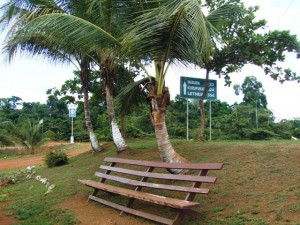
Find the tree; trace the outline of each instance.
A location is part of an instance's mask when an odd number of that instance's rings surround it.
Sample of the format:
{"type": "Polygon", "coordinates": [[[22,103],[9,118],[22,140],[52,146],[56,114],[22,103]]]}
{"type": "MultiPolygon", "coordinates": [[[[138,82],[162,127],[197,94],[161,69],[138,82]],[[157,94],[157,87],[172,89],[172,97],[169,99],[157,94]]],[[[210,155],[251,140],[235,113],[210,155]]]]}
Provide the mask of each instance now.
{"type": "Polygon", "coordinates": [[[242,85],[234,85],[235,94],[239,96],[240,90],[244,95],[243,100],[243,104],[250,105],[252,105],[255,109],[255,120],[256,128],[258,128],[258,108],[267,108],[267,101],[262,84],[261,82],[257,81],[257,78],[253,76],[247,76],[244,81],[242,85]]]}
{"type": "Polygon", "coordinates": [[[46,137],[50,135],[50,132],[48,132],[42,133],[41,128],[41,123],[35,123],[37,124],[32,123],[30,119],[23,119],[22,122],[16,125],[13,122],[9,121],[4,121],[0,123],[0,145],[9,146],[21,145],[27,149],[30,149],[30,153],[33,154],[35,149],[43,144],[50,138],[46,137]]]}
{"type": "Polygon", "coordinates": [[[19,134],[18,130],[13,122],[9,121],[1,121],[0,124],[0,146],[14,146],[19,143],[19,144],[22,143],[21,138],[19,134]]]}
{"type": "Polygon", "coordinates": [[[23,126],[22,129],[25,139],[24,141],[26,148],[30,149],[30,153],[33,154],[34,154],[35,149],[43,144],[47,141],[50,140],[44,136],[46,135],[42,133],[41,130],[41,124],[39,123],[35,124],[33,123],[28,119],[23,122],[23,126]]]}
{"type": "MultiPolygon", "coordinates": [[[[114,48],[120,45],[118,41],[111,34],[115,21],[113,20],[117,17],[110,15],[112,1],[108,1],[104,0],[98,3],[94,2],[90,5],[90,1],[86,1],[85,4],[70,0],[62,3],[62,6],[67,8],[72,15],[67,14],[63,12],[42,15],[27,23],[19,29],[12,33],[12,37],[9,41],[6,47],[8,52],[12,55],[21,48],[23,50],[28,50],[35,54],[44,54],[45,52],[56,53],[62,50],[64,54],[71,55],[80,60],[79,63],[81,67],[81,80],[83,83],[85,109],[88,109],[88,103],[87,88],[86,84],[88,74],[87,61],[87,57],[94,60],[100,68],[101,72],[101,76],[106,86],[107,105],[114,141],[117,147],[118,151],[122,151],[126,149],[127,145],[121,135],[116,120],[112,100],[112,89],[115,72],[114,68],[118,55],[114,55],[114,48]]],[[[86,121],[90,135],[92,130],[88,111],[86,111],[86,121]]],[[[91,141],[95,140],[95,135],[90,136],[91,141]]],[[[39,4],[43,8],[43,4],[39,4]]]]}
{"type": "MultiPolygon", "coordinates": [[[[194,0],[175,0],[171,1],[155,1],[146,12],[136,18],[135,22],[129,27],[129,32],[125,34],[123,42],[125,51],[141,59],[146,58],[153,60],[155,76],[149,77],[148,82],[145,86],[147,90],[152,112],[156,137],[160,155],[163,161],[170,162],[185,162],[186,160],[177,154],[170,142],[165,121],[166,111],[170,101],[170,96],[168,88],[164,86],[165,79],[169,66],[173,64],[182,64],[187,66],[190,63],[200,65],[209,60],[210,54],[212,50],[212,37],[215,31],[213,25],[207,20],[202,11],[199,2],[194,0]]],[[[223,7],[222,10],[218,10],[219,15],[223,12],[229,12],[229,7],[223,7]]],[[[217,18],[213,17],[215,23],[217,18]]],[[[182,171],[171,171],[177,173],[182,171]]]]}
{"type": "MultiPolygon", "coordinates": [[[[224,26],[218,26],[219,33],[223,41],[222,45],[218,47],[216,45],[212,59],[204,68],[214,72],[218,75],[223,75],[228,86],[230,83],[230,73],[240,71],[245,64],[252,64],[262,67],[267,74],[281,82],[288,80],[300,80],[293,72],[287,69],[276,67],[277,62],[284,62],[286,53],[294,53],[298,59],[300,55],[300,45],[297,39],[296,35],[292,35],[287,31],[271,31],[261,34],[258,29],[264,29],[268,21],[264,20],[255,20],[255,13],[259,10],[258,6],[246,8],[240,0],[230,0],[234,4],[238,5],[241,9],[238,14],[233,14],[228,17],[229,23],[224,26]]],[[[207,1],[207,6],[209,7],[209,11],[213,10],[229,0],[221,0],[223,1],[207,1]]]]}
{"type": "MultiPolygon", "coordinates": [[[[208,0],[205,5],[210,12],[226,2],[237,5],[241,10],[237,13],[233,13],[225,18],[230,23],[215,25],[218,29],[220,37],[223,41],[221,45],[215,45],[211,60],[206,62],[203,67],[206,71],[206,79],[209,79],[210,72],[214,72],[220,76],[224,76],[226,85],[230,85],[230,75],[231,73],[240,71],[244,65],[249,64],[260,66],[266,74],[281,82],[294,80],[299,81],[300,79],[294,72],[289,69],[285,69],[277,66],[277,62],[284,62],[286,53],[294,53],[298,59],[300,55],[300,45],[297,39],[296,35],[292,35],[289,31],[271,31],[262,34],[259,30],[264,29],[268,21],[264,20],[255,20],[255,13],[259,10],[258,6],[246,8],[240,0],[226,0],[216,1],[208,0]]],[[[202,123],[201,124],[202,134],[204,133],[204,129],[205,119],[203,119],[204,113],[201,114],[202,123]]],[[[203,97],[199,102],[200,106],[203,102],[206,92],[204,92],[203,97]]]]}
{"type": "MultiPolygon", "coordinates": [[[[267,108],[267,99],[264,93],[264,90],[261,82],[257,80],[258,79],[254,76],[247,76],[241,86],[240,89],[244,95],[243,99],[243,103],[247,104],[251,104],[256,106],[259,107],[267,108]]],[[[235,85],[234,88],[236,92],[237,96],[238,94],[238,85],[235,85]]]]}
{"type": "Polygon", "coordinates": [[[24,101],[20,98],[16,96],[12,96],[8,98],[0,98],[0,117],[2,113],[3,115],[4,113],[3,117],[4,119],[2,120],[8,120],[13,121],[17,120],[20,116],[20,114],[18,110],[17,109],[22,106],[23,102],[24,101]]]}

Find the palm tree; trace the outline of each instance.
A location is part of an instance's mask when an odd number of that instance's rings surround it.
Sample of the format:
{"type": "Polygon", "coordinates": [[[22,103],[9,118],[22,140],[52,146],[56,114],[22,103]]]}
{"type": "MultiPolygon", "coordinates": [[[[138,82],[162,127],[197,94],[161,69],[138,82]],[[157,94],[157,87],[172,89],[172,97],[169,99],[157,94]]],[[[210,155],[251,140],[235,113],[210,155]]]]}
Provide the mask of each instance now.
{"type": "MultiPolygon", "coordinates": [[[[209,58],[211,49],[211,36],[213,32],[213,28],[202,13],[200,4],[195,0],[176,0],[172,1],[163,1],[162,5],[147,12],[138,17],[138,19],[129,29],[129,33],[125,35],[124,42],[125,50],[136,55],[137,58],[151,57],[154,63],[155,74],[154,79],[150,79],[146,86],[151,103],[151,107],[153,118],[156,137],[161,158],[166,162],[185,162],[186,160],[176,153],[169,139],[165,119],[166,110],[170,99],[169,91],[165,84],[165,79],[169,66],[177,63],[187,65],[190,63],[200,64],[209,58]]],[[[177,173],[182,171],[171,171],[177,173]]]]}
{"type": "Polygon", "coordinates": [[[1,122],[0,123],[0,146],[15,146],[16,144],[21,142],[21,138],[19,138],[19,136],[17,132],[18,130],[14,124],[10,121],[3,121],[1,122]]]}
{"type": "MultiPolygon", "coordinates": [[[[26,1],[18,0],[16,1],[11,1],[0,8],[5,11],[5,12],[0,22],[7,23],[14,18],[17,18],[17,21],[14,26],[19,28],[14,28],[11,32],[13,33],[19,29],[25,24],[32,19],[41,15],[51,13],[72,13],[83,14],[82,9],[88,10],[82,6],[74,8],[71,11],[70,7],[71,3],[66,4],[59,1],[53,1],[52,5],[50,1],[42,1],[36,4],[36,1],[26,1]],[[11,14],[9,12],[15,12],[11,14]]],[[[87,56],[80,56],[80,53],[72,53],[76,55],[76,59],[80,67],[80,79],[82,87],[84,98],[85,121],[89,136],[92,148],[94,152],[99,152],[101,149],[97,139],[94,133],[92,124],[91,122],[89,104],[88,84],[89,66],[89,61],[87,56]]],[[[32,54],[43,54],[47,53],[46,57],[50,57],[51,60],[57,60],[57,59],[66,61],[70,60],[70,57],[65,57],[65,53],[63,49],[53,49],[53,45],[51,51],[49,48],[49,44],[45,46],[37,46],[33,47],[31,42],[31,44],[27,45],[27,51],[36,51],[32,54]]],[[[37,44],[38,39],[35,39],[34,43],[37,44]]]]}
{"type": "MultiPolygon", "coordinates": [[[[165,116],[170,97],[168,88],[165,85],[165,79],[169,66],[173,64],[180,64],[185,66],[194,65],[202,65],[209,60],[213,47],[213,38],[216,32],[214,25],[220,21],[221,16],[229,13],[229,7],[224,7],[216,12],[208,19],[203,14],[199,1],[195,0],[178,0],[168,1],[160,1],[160,6],[149,9],[137,18],[135,22],[128,28],[129,32],[125,36],[123,42],[125,51],[139,58],[143,58],[147,57],[152,59],[154,63],[155,75],[153,78],[149,78],[148,83],[144,86],[147,90],[150,101],[158,147],[162,160],[166,162],[185,162],[186,160],[176,153],[169,139],[165,120],[165,116]]],[[[170,172],[177,173],[182,171],[178,170],[170,172]]]]}
{"type": "Polygon", "coordinates": [[[96,136],[94,132],[92,124],[90,115],[89,98],[89,93],[88,84],[90,71],[91,71],[89,67],[90,63],[90,59],[86,56],[79,61],[78,62],[80,65],[80,80],[82,88],[83,96],[85,121],[89,136],[89,138],[92,148],[94,152],[98,152],[102,150],[99,144],[96,136]]]}
{"type": "Polygon", "coordinates": [[[23,133],[25,138],[24,142],[27,149],[30,149],[30,153],[33,154],[34,154],[36,148],[42,145],[47,141],[50,139],[48,138],[46,138],[41,131],[41,125],[40,123],[34,124],[28,119],[23,123],[23,133]]]}
{"type": "Polygon", "coordinates": [[[48,132],[42,133],[41,128],[41,124],[39,123],[35,124],[30,121],[30,119],[26,119],[23,121],[17,126],[15,124],[10,121],[4,121],[0,123],[0,146],[12,146],[19,145],[25,147],[26,149],[30,149],[30,153],[33,154],[36,148],[42,145],[47,141],[51,139],[47,138],[51,135],[51,132],[48,132]]]}

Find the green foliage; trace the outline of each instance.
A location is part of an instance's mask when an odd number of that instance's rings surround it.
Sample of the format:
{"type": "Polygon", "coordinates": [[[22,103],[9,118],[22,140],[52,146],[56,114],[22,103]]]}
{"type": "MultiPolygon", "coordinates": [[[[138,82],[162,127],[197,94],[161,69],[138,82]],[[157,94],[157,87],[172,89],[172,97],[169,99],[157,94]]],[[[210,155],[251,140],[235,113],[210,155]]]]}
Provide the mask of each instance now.
{"type": "Polygon", "coordinates": [[[151,135],[152,134],[147,133],[142,130],[137,127],[139,126],[136,126],[132,124],[132,125],[127,126],[126,129],[126,135],[130,137],[136,138],[143,137],[150,137],[151,135]]]}
{"type": "Polygon", "coordinates": [[[238,0],[232,0],[212,1],[210,0],[205,2],[209,12],[210,12],[226,2],[230,2],[242,9],[237,13],[233,13],[226,18],[230,22],[226,24],[228,25],[218,26],[218,29],[221,40],[223,41],[221,47],[216,46],[213,56],[211,61],[204,66],[204,68],[215,72],[219,75],[224,75],[227,86],[231,84],[230,77],[231,73],[240,71],[246,64],[252,64],[263,68],[265,73],[274,79],[283,82],[289,80],[294,80],[299,81],[300,77],[290,69],[277,66],[277,63],[285,61],[285,56],[289,53],[293,53],[299,59],[300,48],[300,44],[297,39],[296,35],[292,35],[289,31],[283,31],[277,30],[266,33],[261,33],[260,30],[263,30],[267,25],[267,20],[258,20],[255,15],[259,8],[258,6],[246,7],[242,1],[238,0]]]}
{"type": "MultiPolygon", "coordinates": [[[[13,122],[9,121],[3,121],[1,122],[0,123],[0,146],[14,146],[17,144],[23,144],[23,142],[24,136],[23,136],[21,131],[20,130],[13,122]]],[[[1,120],[1,116],[0,118],[1,120]]]]}
{"type": "Polygon", "coordinates": [[[243,82],[241,86],[237,85],[234,85],[234,89],[236,94],[239,95],[239,91],[241,90],[244,95],[243,98],[243,103],[246,104],[250,104],[254,106],[259,108],[261,107],[266,108],[267,106],[267,101],[265,93],[264,95],[264,90],[261,82],[257,80],[258,79],[254,76],[247,76],[243,82]]]}
{"type": "MultiPolygon", "coordinates": [[[[263,108],[258,108],[258,128],[272,132],[258,135],[256,131],[255,118],[255,109],[254,105],[238,104],[231,106],[224,102],[218,101],[211,101],[212,113],[212,136],[213,140],[235,140],[275,138],[288,139],[292,136],[300,138],[300,120],[285,120],[275,123],[271,110],[263,108]]],[[[42,139],[49,138],[52,140],[69,140],[71,133],[71,120],[68,116],[68,111],[64,100],[50,95],[47,104],[33,103],[22,103],[27,106],[20,109],[14,109],[4,114],[0,109],[0,120],[5,121],[0,123],[0,145],[7,145],[22,144],[26,139],[21,128],[25,128],[23,121],[30,122],[26,118],[30,118],[31,126],[38,126],[39,118],[43,118],[43,124],[39,124],[39,132],[42,133],[42,139]],[[22,119],[18,119],[11,122],[4,119],[10,117],[8,113],[16,114],[15,111],[22,115],[22,119]]],[[[133,109],[126,117],[126,126],[127,138],[151,137],[154,136],[154,130],[149,117],[149,106],[145,104],[133,109]]],[[[186,100],[177,96],[170,104],[166,120],[170,137],[186,138],[186,100]]],[[[99,105],[99,102],[95,101],[91,104],[93,115],[93,127],[98,140],[107,141],[112,140],[108,118],[105,105],[99,105]]],[[[88,141],[88,134],[85,127],[83,104],[79,102],[77,112],[77,116],[74,120],[74,137],[76,141],[88,141]]],[[[189,101],[189,137],[194,139],[199,131],[200,113],[197,102],[189,101]]],[[[209,118],[209,102],[204,102],[206,113],[206,119],[209,118]]],[[[205,135],[209,137],[209,129],[210,121],[207,119],[205,135]]]]}
{"type": "Polygon", "coordinates": [[[22,125],[23,125],[22,129],[24,134],[25,140],[26,145],[28,149],[31,149],[31,153],[34,154],[34,150],[39,146],[40,146],[46,141],[42,136],[41,127],[39,123],[38,124],[34,124],[28,119],[24,121],[22,125]]]}
{"type": "Polygon", "coordinates": [[[48,167],[52,167],[61,166],[67,164],[69,160],[67,154],[64,152],[60,150],[54,150],[56,151],[52,151],[46,154],[45,161],[45,162],[48,167]]]}
{"type": "Polygon", "coordinates": [[[273,131],[272,133],[272,131],[261,128],[253,130],[252,130],[250,134],[250,139],[253,140],[267,140],[274,137],[275,135],[273,131]]]}

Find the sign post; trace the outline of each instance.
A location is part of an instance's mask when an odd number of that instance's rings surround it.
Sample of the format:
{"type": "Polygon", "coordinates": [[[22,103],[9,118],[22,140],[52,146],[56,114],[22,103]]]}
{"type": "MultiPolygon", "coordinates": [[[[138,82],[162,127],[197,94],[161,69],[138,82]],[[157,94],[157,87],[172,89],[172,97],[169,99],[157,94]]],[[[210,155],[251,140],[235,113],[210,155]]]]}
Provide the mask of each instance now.
{"type": "MultiPolygon", "coordinates": [[[[188,99],[200,99],[202,96],[205,88],[206,80],[206,79],[193,78],[189,77],[180,77],[180,96],[186,98],[187,100],[187,141],[188,139],[188,99]]],[[[205,97],[206,100],[210,100],[210,141],[211,139],[211,100],[216,100],[217,98],[217,81],[215,80],[209,80],[208,83],[209,87],[207,93],[205,97]]]]}
{"type": "Polygon", "coordinates": [[[187,140],[189,140],[189,132],[188,127],[189,129],[189,122],[188,117],[189,109],[188,111],[189,107],[188,100],[187,98],[187,122],[186,126],[187,132],[186,131],[187,136],[187,140]]]}
{"type": "Polygon", "coordinates": [[[73,144],[74,142],[73,126],[73,118],[77,117],[76,116],[76,111],[78,106],[74,104],[68,104],[69,113],[69,117],[71,117],[71,132],[70,143],[73,144]]]}

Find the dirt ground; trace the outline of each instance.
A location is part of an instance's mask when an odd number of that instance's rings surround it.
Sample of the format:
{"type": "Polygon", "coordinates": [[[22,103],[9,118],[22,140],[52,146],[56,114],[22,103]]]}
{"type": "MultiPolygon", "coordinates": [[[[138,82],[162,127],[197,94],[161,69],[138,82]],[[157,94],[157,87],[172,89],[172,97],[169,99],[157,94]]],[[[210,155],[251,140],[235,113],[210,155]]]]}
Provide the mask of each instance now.
{"type": "Polygon", "coordinates": [[[76,216],[77,220],[79,220],[81,224],[86,225],[142,225],[140,224],[147,225],[153,225],[156,224],[149,221],[140,220],[135,217],[129,215],[124,213],[120,217],[120,211],[104,206],[95,203],[91,201],[87,202],[87,196],[82,194],[81,194],[73,198],[65,201],[58,205],[57,208],[63,208],[71,211],[76,216]]]}
{"type": "Polygon", "coordinates": [[[1,208],[4,207],[8,206],[10,204],[7,202],[0,202],[0,220],[1,225],[10,225],[14,224],[18,222],[18,220],[14,218],[7,215],[8,211],[2,210],[1,208]]]}

